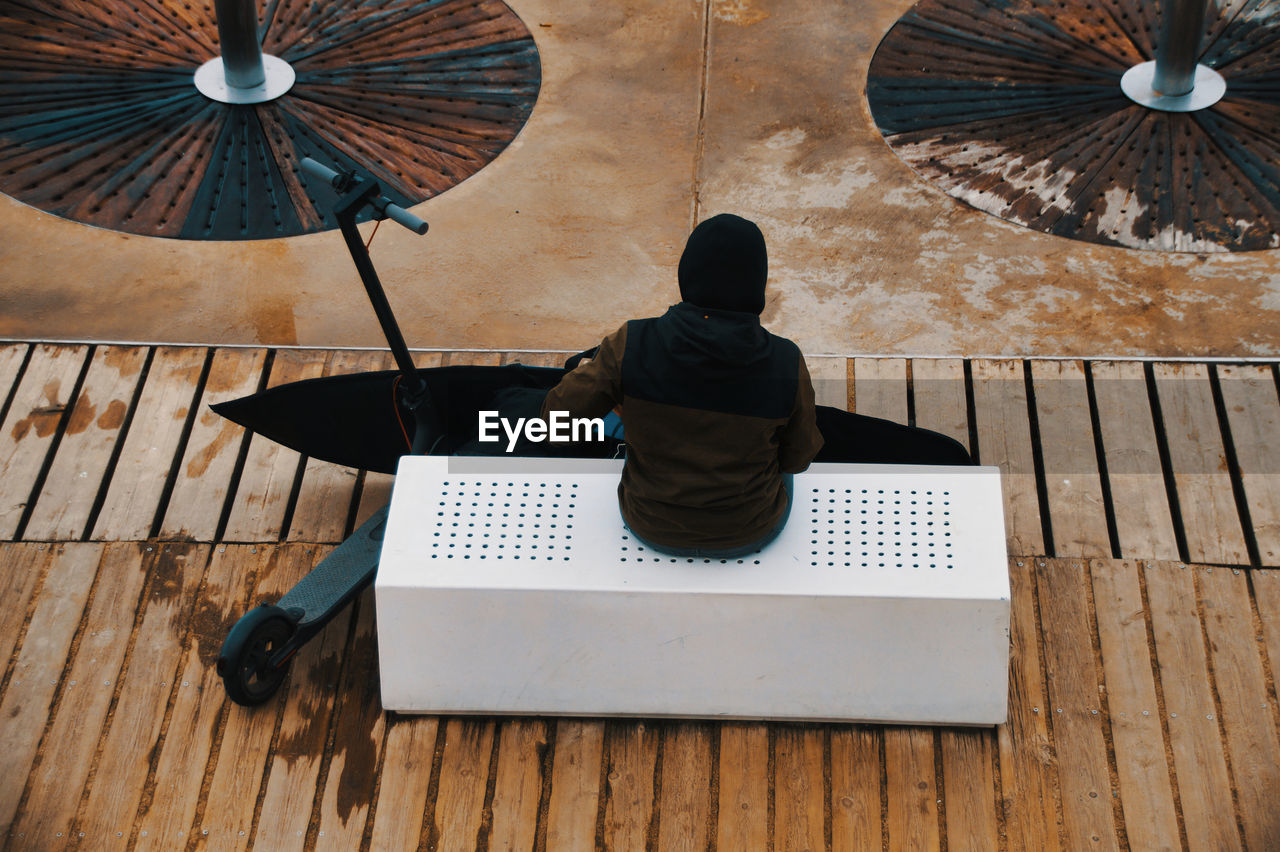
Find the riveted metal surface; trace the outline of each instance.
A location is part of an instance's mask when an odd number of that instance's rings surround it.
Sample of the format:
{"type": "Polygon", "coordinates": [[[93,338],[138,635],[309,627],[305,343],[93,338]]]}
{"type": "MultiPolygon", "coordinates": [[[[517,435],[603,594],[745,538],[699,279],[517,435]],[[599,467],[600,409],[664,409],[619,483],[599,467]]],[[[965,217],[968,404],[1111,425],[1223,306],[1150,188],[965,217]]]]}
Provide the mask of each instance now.
{"type": "Polygon", "coordinates": [[[292,90],[273,102],[249,106],[215,103],[195,90],[194,70],[219,52],[212,3],[154,0],[83,3],[72,0],[24,0],[0,9],[0,191],[47,212],[101,227],[154,236],[226,240],[289,236],[337,226],[328,215],[333,193],[297,168],[303,156],[349,168],[357,160],[380,180],[386,195],[405,208],[444,191],[478,171],[510,143],[530,115],[540,86],[540,64],[532,36],[513,11],[499,0],[359,0],[355,2],[271,0],[260,5],[263,50],[290,62],[298,77],[292,90]]]}
{"type": "Polygon", "coordinates": [[[897,22],[882,41],[870,64],[867,95],[875,122],[894,151],[921,176],[974,207],[1020,225],[1074,239],[1144,249],[1205,252],[1267,249],[1280,246],[1280,1],[1232,0],[1210,9],[1199,62],[1220,72],[1228,83],[1225,97],[1212,107],[1189,113],[1159,112],[1133,103],[1121,91],[1120,78],[1130,67],[1153,58],[1160,4],[1125,0],[1034,2],[1027,0],[922,0],[897,22]]]}

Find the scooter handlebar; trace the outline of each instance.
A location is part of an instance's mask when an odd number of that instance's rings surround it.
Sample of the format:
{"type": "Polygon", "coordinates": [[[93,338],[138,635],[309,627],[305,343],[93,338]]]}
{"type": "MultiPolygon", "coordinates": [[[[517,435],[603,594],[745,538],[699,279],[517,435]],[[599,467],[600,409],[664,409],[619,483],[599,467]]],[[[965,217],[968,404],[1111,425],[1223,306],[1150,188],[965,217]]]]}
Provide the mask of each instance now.
{"type": "Polygon", "coordinates": [[[419,235],[423,235],[427,233],[429,226],[427,222],[393,203],[388,202],[382,211],[386,216],[419,235]]]}
{"type": "MultiPolygon", "coordinates": [[[[382,215],[393,220],[419,235],[425,234],[429,227],[428,223],[382,196],[378,196],[373,202],[374,207],[382,215]]],[[[326,182],[335,188],[342,177],[338,172],[308,157],[304,157],[300,163],[302,170],[313,177],[326,182]]]]}
{"type": "Polygon", "coordinates": [[[327,167],[315,160],[309,157],[304,157],[300,163],[302,170],[308,174],[331,185],[340,177],[339,173],[332,169],[327,167]]]}

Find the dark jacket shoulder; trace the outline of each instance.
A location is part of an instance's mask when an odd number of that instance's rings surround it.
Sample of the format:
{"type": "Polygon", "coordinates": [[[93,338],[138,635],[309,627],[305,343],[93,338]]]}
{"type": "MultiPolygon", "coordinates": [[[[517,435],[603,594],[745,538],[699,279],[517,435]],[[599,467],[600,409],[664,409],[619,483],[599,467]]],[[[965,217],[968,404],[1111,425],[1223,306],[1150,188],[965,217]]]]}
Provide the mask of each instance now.
{"type": "Polygon", "coordinates": [[[705,309],[681,302],[659,317],[629,321],[626,326],[625,353],[622,362],[622,384],[627,396],[648,401],[731,414],[772,418],[788,418],[795,403],[801,353],[793,341],[774,335],[762,327],[757,314],[705,309]]]}

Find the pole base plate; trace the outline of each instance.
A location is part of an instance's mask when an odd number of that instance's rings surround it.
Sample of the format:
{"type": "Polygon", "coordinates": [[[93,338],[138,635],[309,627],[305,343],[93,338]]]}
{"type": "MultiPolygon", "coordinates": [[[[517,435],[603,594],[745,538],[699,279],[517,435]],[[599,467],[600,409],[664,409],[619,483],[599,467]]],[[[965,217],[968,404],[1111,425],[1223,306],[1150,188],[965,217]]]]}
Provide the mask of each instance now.
{"type": "Polygon", "coordinates": [[[1169,112],[1192,112],[1206,108],[1220,101],[1226,92],[1226,81],[1216,70],[1202,64],[1196,66],[1192,91],[1180,96],[1163,95],[1151,86],[1154,81],[1156,61],[1148,61],[1132,67],[1122,75],[1120,86],[1125,95],[1135,102],[1149,108],[1169,112]]]}
{"type": "Polygon", "coordinates": [[[272,101],[289,91],[295,81],[295,72],[288,62],[275,56],[263,53],[262,57],[265,74],[264,83],[251,88],[234,87],[227,83],[222,58],[218,57],[208,61],[198,68],[194,76],[195,86],[203,95],[218,102],[232,104],[256,104],[272,101]]]}

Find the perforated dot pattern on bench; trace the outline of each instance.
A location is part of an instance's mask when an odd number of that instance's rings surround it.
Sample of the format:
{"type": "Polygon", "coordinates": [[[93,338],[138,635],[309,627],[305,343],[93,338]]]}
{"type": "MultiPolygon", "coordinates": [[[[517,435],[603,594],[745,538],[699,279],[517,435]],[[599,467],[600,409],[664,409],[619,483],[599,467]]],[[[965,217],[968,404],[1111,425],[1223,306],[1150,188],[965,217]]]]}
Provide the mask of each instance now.
{"type": "Polygon", "coordinates": [[[480,482],[469,479],[465,481],[444,481],[440,490],[429,555],[431,559],[471,559],[570,560],[574,531],[574,512],[578,495],[576,484],[547,483],[532,480],[508,479],[480,482]]]}
{"type": "Polygon", "coordinates": [[[952,534],[950,492],[945,490],[875,489],[819,489],[812,490],[809,510],[811,565],[819,565],[870,568],[937,569],[951,570],[954,566],[952,534]]]}
{"type": "Polygon", "coordinates": [[[623,563],[660,563],[665,562],[673,564],[682,562],[686,563],[717,564],[760,564],[760,560],[754,556],[760,552],[758,551],[745,557],[732,558],[676,557],[656,551],[646,547],[631,535],[624,533],[622,537],[619,558],[623,563]]]}

